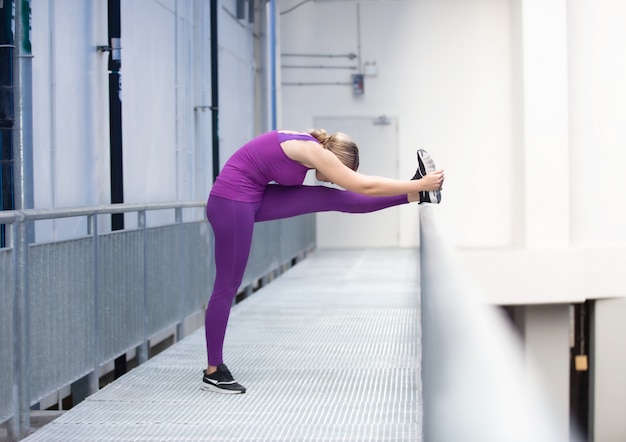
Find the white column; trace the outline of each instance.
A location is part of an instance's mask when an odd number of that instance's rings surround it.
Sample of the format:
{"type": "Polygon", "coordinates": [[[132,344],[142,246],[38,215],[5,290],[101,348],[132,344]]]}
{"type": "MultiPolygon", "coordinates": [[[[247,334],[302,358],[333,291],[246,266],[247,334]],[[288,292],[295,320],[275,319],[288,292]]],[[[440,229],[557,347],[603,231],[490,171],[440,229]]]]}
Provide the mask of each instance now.
{"type": "Polygon", "coordinates": [[[624,338],[626,334],[626,298],[596,300],[595,305],[591,335],[591,376],[590,401],[591,419],[590,440],[601,442],[618,442],[626,440],[626,419],[624,419],[624,405],[626,401],[626,342],[624,338]]]}
{"type": "Polygon", "coordinates": [[[570,208],[568,115],[567,0],[521,0],[522,74],[523,98],[523,135],[525,170],[526,246],[530,248],[561,247],[569,245],[569,214],[570,208]]]}
{"type": "Polygon", "coordinates": [[[569,400],[570,394],[569,375],[570,367],[569,304],[548,304],[546,305],[532,305],[519,307],[521,315],[516,315],[516,321],[523,332],[524,351],[528,367],[532,367],[534,374],[538,376],[541,388],[548,403],[548,409],[552,414],[555,427],[562,435],[556,440],[569,441],[569,414],[570,405],[569,400]]]}

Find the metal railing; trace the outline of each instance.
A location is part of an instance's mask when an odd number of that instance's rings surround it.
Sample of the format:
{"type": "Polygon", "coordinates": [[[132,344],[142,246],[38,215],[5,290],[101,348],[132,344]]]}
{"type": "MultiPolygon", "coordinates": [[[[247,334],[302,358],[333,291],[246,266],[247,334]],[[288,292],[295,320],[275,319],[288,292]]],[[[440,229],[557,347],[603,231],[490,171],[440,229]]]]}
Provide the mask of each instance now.
{"type": "MultiPolygon", "coordinates": [[[[149,340],[158,332],[176,326],[178,340],[185,334],[185,319],[203,310],[210,294],[214,276],[212,253],[212,232],[205,218],[196,214],[205,207],[202,201],[157,204],[124,204],[67,209],[0,211],[0,224],[6,225],[10,246],[0,249],[0,416],[0,423],[9,420],[9,432],[15,438],[23,437],[29,432],[31,407],[49,394],[80,380],[87,382],[88,394],[98,390],[99,367],[130,351],[136,350],[139,362],[147,361],[149,340]],[[87,217],[87,234],[76,238],[49,242],[32,241],[36,221],[87,217]],[[137,214],[137,226],[126,230],[100,232],[97,219],[114,213],[137,214]],[[150,227],[146,221],[150,211],[174,211],[174,223],[150,227]],[[195,219],[185,221],[182,213],[187,210],[196,211],[195,219]]],[[[255,226],[252,251],[242,285],[245,293],[254,283],[280,271],[305,255],[315,247],[315,219],[313,214],[295,218],[261,223],[255,226]]]]}

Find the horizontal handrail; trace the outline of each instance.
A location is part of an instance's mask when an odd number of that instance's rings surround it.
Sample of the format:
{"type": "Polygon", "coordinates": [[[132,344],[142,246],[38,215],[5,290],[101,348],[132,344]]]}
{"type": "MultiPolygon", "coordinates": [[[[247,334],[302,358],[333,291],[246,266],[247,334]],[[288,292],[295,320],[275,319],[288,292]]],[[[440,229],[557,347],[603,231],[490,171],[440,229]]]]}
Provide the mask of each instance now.
{"type": "Polygon", "coordinates": [[[82,216],[113,214],[142,211],[164,210],[182,208],[200,208],[205,206],[206,201],[188,201],[184,202],[171,202],[134,204],[130,203],[68,208],[27,209],[0,211],[0,224],[9,224],[31,220],[44,220],[66,218],[82,216]]]}

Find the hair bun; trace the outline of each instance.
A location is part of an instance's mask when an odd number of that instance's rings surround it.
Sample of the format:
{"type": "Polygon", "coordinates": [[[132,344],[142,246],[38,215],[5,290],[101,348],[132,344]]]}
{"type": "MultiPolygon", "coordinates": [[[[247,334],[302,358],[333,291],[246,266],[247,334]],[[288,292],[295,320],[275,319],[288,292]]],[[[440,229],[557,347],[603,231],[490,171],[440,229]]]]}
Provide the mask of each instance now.
{"type": "Polygon", "coordinates": [[[326,144],[332,136],[328,134],[326,130],[322,129],[315,129],[310,132],[310,134],[318,140],[322,145],[326,145],[326,144]]]}

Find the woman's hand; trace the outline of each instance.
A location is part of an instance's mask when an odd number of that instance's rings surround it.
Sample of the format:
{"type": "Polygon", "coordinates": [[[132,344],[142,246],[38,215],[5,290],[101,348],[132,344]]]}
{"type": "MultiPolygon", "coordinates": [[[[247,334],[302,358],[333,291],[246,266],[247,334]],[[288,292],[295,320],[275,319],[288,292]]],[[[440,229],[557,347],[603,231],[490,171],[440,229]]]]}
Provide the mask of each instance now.
{"type": "Polygon", "coordinates": [[[442,190],[443,183],[445,179],[444,171],[443,169],[437,171],[431,172],[420,179],[415,181],[421,185],[421,189],[418,191],[431,191],[442,190]]]}
{"type": "Polygon", "coordinates": [[[419,185],[419,190],[410,192],[407,194],[408,202],[421,202],[420,192],[442,190],[443,183],[445,178],[444,171],[440,170],[429,173],[420,179],[413,181],[419,185]]]}

